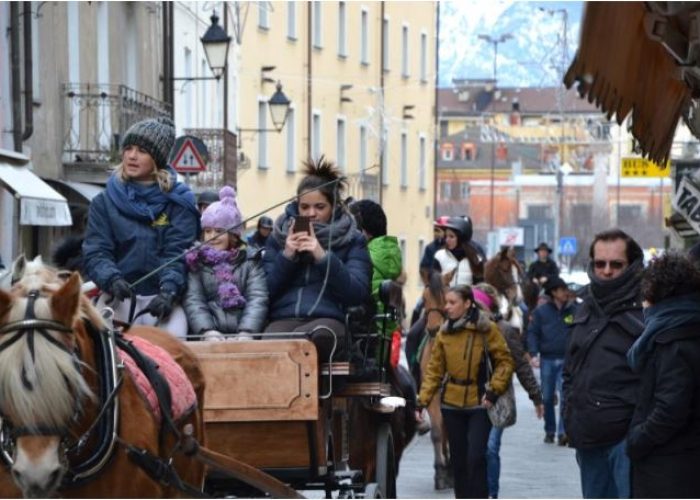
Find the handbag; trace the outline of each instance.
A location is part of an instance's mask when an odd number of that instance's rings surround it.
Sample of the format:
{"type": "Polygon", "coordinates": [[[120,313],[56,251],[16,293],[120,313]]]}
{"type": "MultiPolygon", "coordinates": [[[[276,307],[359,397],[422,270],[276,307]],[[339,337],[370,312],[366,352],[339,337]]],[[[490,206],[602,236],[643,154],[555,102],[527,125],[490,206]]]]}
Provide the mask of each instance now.
{"type": "MultiPolygon", "coordinates": [[[[496,401],[487,411],[488,416],[493,426],[497,428],[505,428],[514,425],[516,421],[517,414],[514,389],[511,376],[511,380],[508,385],[507,389],[496,401]]],[[[486,358],[487,372],[488,379],[487,388],[490,386],[490,381],[493,374],[493,369],[488,348],[488,343],[484,335],[484,346],[486,358]]]]}

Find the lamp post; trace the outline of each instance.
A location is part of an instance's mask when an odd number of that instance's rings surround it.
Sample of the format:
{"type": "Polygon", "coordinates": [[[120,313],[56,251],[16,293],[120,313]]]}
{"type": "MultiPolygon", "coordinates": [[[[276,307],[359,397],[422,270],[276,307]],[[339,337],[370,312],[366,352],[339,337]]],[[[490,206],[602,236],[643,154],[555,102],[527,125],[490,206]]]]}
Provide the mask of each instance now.
{"type": "MultiPolygon", "coordinates": [[[[493,73],[493,81],[494,79],[493,89],[494,97],[496,92],[497,82],[497,63],[498,45],[507,41],[513,38],[513,35],[509,33],[504,33],[500,37],[494,38],[486,34],[479,34],[478,38],[493,45],[494,50],[493,73]]],[[[495,202],[495,157],[496,141],[494,136],[492,145],[491,158],[490,187],[490,197],[489,228],[492,232],[494,228],[495,202]]]]}
{"type": "Polygon", "coordinates": [[[276,85],[276,92],[268,99],[268,104],[272,121],[274,128],[267,128],[263,129],[257,128],[238,128],[238,147],[241,148],[240,135],[241,132],[275,132],[280,133],[284,127],[288,116],[291,103],[287,97],[282,91],[282,87],[281,82],[278,81],[276,85]]]}
{"type": "Polygon", "coordinates": [[[219,18],[214,10],[210,18],[211,25],[200,39],[210,68],[214,76],[210,77],[171,77],[170,80],[179,81],[220,80],[227,67],[228,58],[228,54],[231,38],[219,24],[219,18]]]}

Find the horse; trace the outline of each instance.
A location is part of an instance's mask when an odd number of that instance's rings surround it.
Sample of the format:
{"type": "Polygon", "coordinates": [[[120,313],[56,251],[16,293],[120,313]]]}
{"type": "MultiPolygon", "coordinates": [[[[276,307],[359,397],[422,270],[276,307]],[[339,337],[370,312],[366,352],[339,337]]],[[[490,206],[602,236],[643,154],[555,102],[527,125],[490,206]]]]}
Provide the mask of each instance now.
{"type": "Polygon", "coordinates": [[[98,350],[101,338],[112,338],[99,312],[81,292],[81,279],[77,273],[63,274],[44,265],[39,258],[28,263],[21,257],[13,268],[13,287],[8,291],[0,290],[0,454],[9,467],[0,467],[0,497],[52,497],[56,495],[71,497],[168,497],[181,495],[171,484],[180,480],[191,489],[184,494],[191,497],[202,489],[206,467],[180,451],[181,435],[190,435],[201,443],[204,439],[203,411],[204,377],[194,354],[170,334],[152,327],[134,326],[128,332],[134,342],[138,338],[147,340],[170,354],[192,385],[197,402],[169,427],[166,423],[167,410],[157,419],[128,370],[112,364],[113,390],[106,394],[104,382],[111,376],[101,357],[106,352],[114,353],[114,349],[98,350]],[[153,478],[136,461],[150,458],[162,460],[151,465],[166,465],[170,459],[177,477],[170,475],[170,486],[153,478]]]}
{"type": "Polygon", "coordinates": [[[499,294],[499,308],[502,316],[507,323],[522,333],[524,329],[524,322],[523,313],[519,306],[524,301],[523,284],[526,282],[522,268],[510,251],[510,247],[506,247],[485,263],[484,274],[485,281],[495,287],[499,294]]]}
{"type": "MultiPolygon", "coordinates": [[[[435,337],[444,319],[445,289],[444,280],[437,271],[430,274],[429,281],[422,294],[424,305],[423,322],[419,322],[415,326],[424,328],[425,333],[421,343],[422,347],[419,351],[419,358],[420,374],[425,373],[432,353],[435,337]]],[[[427,408],[431,423],[430,434],[434,452],[434,489],[439,490],[447,489],[452,487],[452,472],[449,463],[449,452],[446,429],[444,428],[440,405],[440,398],[435,396],[427,408]]]]}

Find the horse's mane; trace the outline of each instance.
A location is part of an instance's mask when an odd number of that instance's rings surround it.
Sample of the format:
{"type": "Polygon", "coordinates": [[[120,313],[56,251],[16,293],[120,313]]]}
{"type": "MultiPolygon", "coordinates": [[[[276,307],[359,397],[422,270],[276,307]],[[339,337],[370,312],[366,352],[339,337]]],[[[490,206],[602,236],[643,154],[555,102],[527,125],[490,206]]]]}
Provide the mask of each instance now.
{"type": "MultiPolygon", "coordinates": [[[[94,397],[81,373],[79,361],[68,352],[58,348],[41,335],[34,333],[33,357],[27,335],[0,352],[0,410],[17,423],[35,429],[39,426],[48,426],[62,428],[68,425],[75,412],[77,401],[94,397]]],[[[26,297],[30,290],[39,290],[43,294],[35,301],[34,310],[37,318],[51,319],[50,296],[57,292],[64,282],[59,272],[35,260],[26,264],[19,280],[12,287],[12,306],[7,314],[7,323],[24,319],[28,299],[26,297]]],[[[97,311],[86,297],[81,296],[79,316],[75,319],[74,330],[83,329],[82,318],[86,318],[99,327],[105,324],[97,311]]],[[[60,335],[49,330],[49,334],[60,340],[60,335]]],[[[13,334],[7,333],[3,341],[13,334]]]]}

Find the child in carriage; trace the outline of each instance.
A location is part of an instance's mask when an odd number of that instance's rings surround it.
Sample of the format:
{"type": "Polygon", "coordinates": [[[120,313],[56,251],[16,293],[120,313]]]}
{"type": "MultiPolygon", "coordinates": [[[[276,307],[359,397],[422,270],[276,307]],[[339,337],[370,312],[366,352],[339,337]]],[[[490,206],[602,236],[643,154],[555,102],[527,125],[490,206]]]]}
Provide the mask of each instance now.
{"type": "Polygon", "coordinates": [[[267,285],[263,269],[259,261],[248,255],[242,243],[242,217],[236,201],[234,188],[226,186],[219,191],[219,201],[211,204],[204,210],[201,219],[203,245],[187,253],[186,260],[189,272],[187,290],[183,303],[190,328],[190,333],[206,340],[222,340],[226,339],[245,340],[253,339],[252,334],[261,332],[267,315],[268,301],[267,285]]]}
{"type": "Polygon", "coordinates": [[[292,332],[308,332],[319,353],[319,360],[326,361],[332,356],[336,360],[345,354],[345,315],[348,307],[365,304],[370,298],[370,283],[372,268],[365,240],[358,230],[354,219],[345,206],[342,194],[344,183],[337,168],[322,157],[306,164],[305,176],[297,187],[297,200],[287,205],[284,213],[275,222],[272,235],[267,239],[264,263],[270,295],[270,323],[266,329],[267,333],[292,332]]]}

